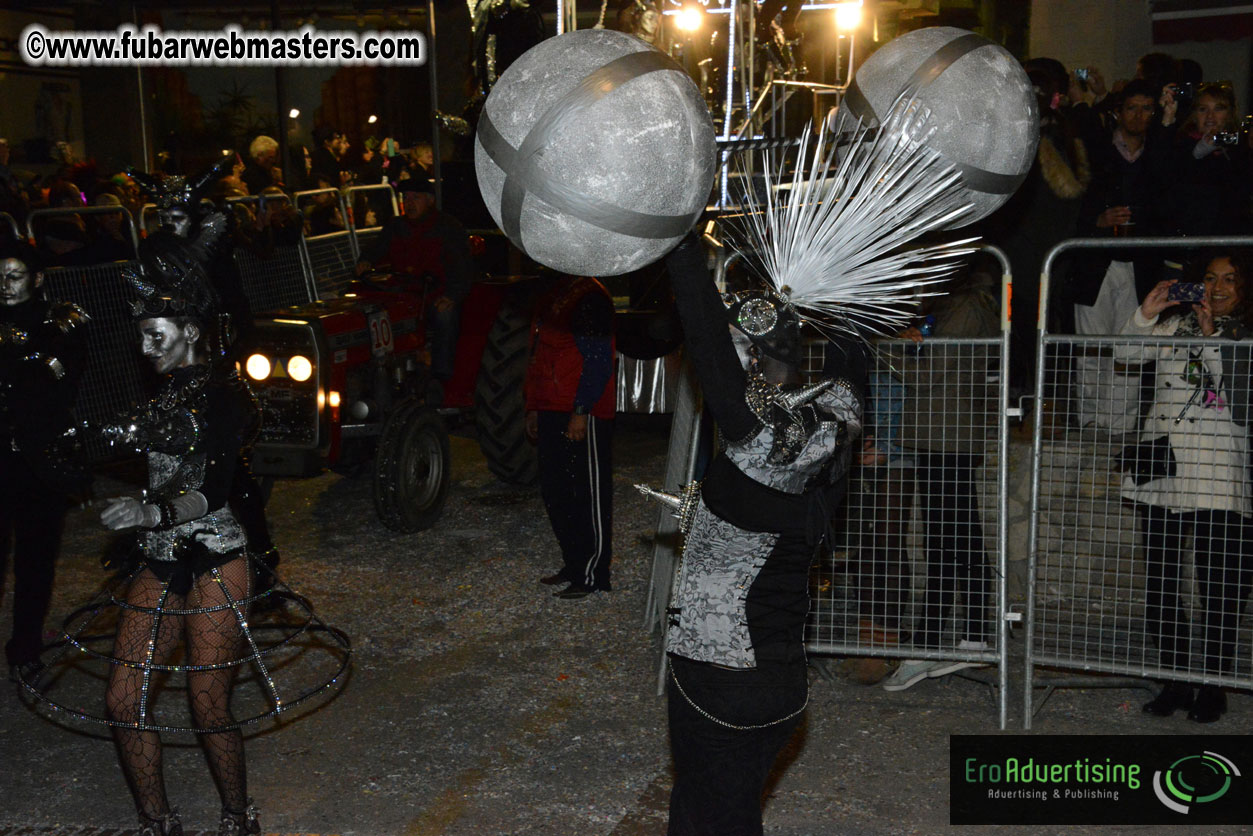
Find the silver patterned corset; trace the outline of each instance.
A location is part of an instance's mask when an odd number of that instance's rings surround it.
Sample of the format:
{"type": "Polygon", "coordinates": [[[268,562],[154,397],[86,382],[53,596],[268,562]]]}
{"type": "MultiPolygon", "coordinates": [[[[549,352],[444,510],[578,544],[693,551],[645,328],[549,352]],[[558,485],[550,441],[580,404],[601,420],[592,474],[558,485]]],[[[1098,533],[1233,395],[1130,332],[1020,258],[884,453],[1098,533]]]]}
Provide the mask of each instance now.
{"type": "Polygon", "coordinates": [[[225,554],[245,547],[247,540],[242,527],[235,518],[229,507],[225,506],[200,518],[166,529],[156,529],[143,532],[141,541],[147,558],[160,561],[173,561],[178,559],[180,548],[194,541],[202,544],[210,551],[217,554],[225,554]]]}

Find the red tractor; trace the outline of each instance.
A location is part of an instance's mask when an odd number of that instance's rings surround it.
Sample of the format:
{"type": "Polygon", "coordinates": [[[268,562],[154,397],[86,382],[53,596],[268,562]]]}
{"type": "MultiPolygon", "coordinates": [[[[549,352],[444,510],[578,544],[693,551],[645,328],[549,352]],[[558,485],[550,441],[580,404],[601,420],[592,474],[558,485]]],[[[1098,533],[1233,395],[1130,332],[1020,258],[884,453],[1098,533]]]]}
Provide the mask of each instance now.
{"type": "Polygon", "coordinates": [[[473,405],[479,439],[494,473],[512,483],[530,483],[536,476],[536,455],[523,436],[522,376],[525,372],[528,324],[517,283],[490,280],[476,283],[464,304],[455,375],[445,386],[438,409],[427,404],[433,385],[426,356],[425,312],[431,295],[413,292],[408,281],[376,276],[352,282],[341,298],[297,305],[257,318],[244,367],[264,410],[263,428],[254,452],[253,469],[258,476],[312,476],[326,469],[357,470],[372,462],[375,505],[382,523],[397,531],[419,531],[434,525],[442,511],[450,476],[449,440],[443,416],[459,417],[473,405]]]}

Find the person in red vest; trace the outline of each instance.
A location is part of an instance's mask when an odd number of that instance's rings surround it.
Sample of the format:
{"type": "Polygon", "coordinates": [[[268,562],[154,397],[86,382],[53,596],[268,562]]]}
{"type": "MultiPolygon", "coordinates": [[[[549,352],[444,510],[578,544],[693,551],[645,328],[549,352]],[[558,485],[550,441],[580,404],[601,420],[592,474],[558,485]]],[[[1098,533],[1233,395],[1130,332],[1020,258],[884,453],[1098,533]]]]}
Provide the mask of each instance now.
{"type": "Polygon", "coordinates": [[[466,231],[458,220],[437,208],[432,184],[423,178],[411,178],[399,182],[396,187],[401,196],[404,215],[390,220],[372,249],[363,253],[356,266],[357,275],[363,274],[378,264],[388,264],[394,272],[433,279],[436,296],[428,309],[427,322],[431,353],[432,375],[442,383],[453,376],[461,304],[468,294],[474,277],[474,269],[466,231]]]}
{"type": "Polygon", "coordinates": [[[527,437],[538,445],[541,492],[552,527],[562,551],[563,568],[540,580],[544,585],[567,585],[554,596],[563,599],[579,599],[599,591],[609,591],[612,550],[612,479],[611,446],[616,391],[614,371],[613,302],[605,288],[595,278],[564,276],[539,300],[532,325],[531,356],[525,383],[527,437]]]}

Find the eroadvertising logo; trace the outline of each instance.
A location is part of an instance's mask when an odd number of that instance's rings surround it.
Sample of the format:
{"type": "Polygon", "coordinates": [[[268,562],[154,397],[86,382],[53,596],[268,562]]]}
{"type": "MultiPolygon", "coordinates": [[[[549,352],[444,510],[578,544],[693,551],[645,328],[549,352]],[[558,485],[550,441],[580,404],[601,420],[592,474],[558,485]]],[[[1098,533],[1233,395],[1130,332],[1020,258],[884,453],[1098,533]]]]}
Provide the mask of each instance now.
{"type": "Polygon", "coordinates": [[[1253,796],[1243,775],[1253,761],[1253,736],[1215,735],[1156,736],[1064,736],[1008,735],[951,736],[950,741],[950,824],[1253,824],[1253,796]]]}
{"type": "Polygon", "coordinates": [[[1212,751],[1206,751],[1199,755],[1185,755],[1170,765],[1168,769],[1156,771],[1153,778],[1153,787],[1158,800],[1167,808],[1181,814],[1188,814],[1192,806],[1216,802],[1226,795],[1233,785],[1233,778],[1242,777],[1239,769],[1231,759],[1212,751]]]}

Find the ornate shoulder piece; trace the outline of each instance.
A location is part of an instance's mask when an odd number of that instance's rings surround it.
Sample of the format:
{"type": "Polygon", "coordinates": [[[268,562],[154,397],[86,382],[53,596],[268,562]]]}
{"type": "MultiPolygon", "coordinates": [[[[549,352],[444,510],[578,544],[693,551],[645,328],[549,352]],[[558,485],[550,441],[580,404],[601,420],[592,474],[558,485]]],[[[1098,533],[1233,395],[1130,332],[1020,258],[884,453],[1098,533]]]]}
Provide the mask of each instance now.
{"type": "Polygon", "coordinates": [[[56,327],[63,333],[67,334],[76,328],[89,322],[91,318],[82,308],[72,302],[57,302],[50,307],[46,322],[56,327]]]}

